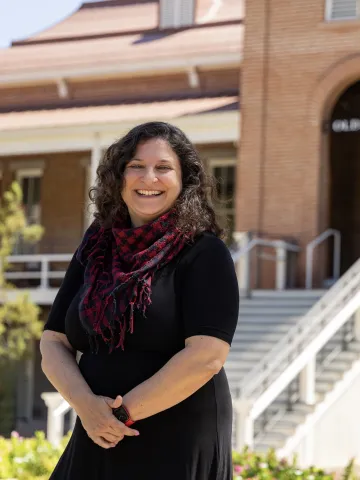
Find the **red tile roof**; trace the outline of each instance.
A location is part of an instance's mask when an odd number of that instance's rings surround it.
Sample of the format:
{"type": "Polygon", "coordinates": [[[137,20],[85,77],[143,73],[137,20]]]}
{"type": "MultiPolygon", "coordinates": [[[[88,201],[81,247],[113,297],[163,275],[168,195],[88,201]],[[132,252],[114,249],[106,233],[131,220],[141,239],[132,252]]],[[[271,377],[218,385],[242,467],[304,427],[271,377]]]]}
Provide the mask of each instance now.
{"type": "Polygon", "coordinates": [[[215,111],[238,110],[238,97],[223,97],[190,99],[161,102],[117,105],[36,111],[14,112],[0,114],[0,132],[9,132],[19,130],[40,128],[45,130],[57,127],[67,127],[99,125],[113,123],[159,120],[169,121],[173,119],[185,116],[206,114],[215,111]]]}
{"type": "MultiPolygon", "coordinates": [[[[25,40],[26,41],[44,41],[52,39],[63,39],[75,37],[79,38],[100,35],[150,30],[158,27],[158,0],[113,0],[94,3],[86,3],[76,12],[57,24],[25,40]]],[[[208,0],[197,0],[195,24],[242,20],[244,17],[244,0],[224,0],[220,1],[208,0]]]]}
{"type": "Polygon", "coordinates": [[[243,26],[239,24],[220,26],[209,26],[197,29],[191,29],[175,32],[169,35],[157,36],[138,34],[61,43],[50,43],[19,46],[7,49],[0,50],[0,82],[5,82],[13,75],[35,74],[37,77],[55,72],[60,76],[76,70],[83,70],[96,71],[99,67],[108,69],[109,71],[123,69],[135,64],[147,62],[167,61],[171,65],[176,66],[177,62],[186,61],[191,65],[192,59],[207,55],[210,59],[212,55],[238,54],[239,62],[243,32],[243,26]]]}

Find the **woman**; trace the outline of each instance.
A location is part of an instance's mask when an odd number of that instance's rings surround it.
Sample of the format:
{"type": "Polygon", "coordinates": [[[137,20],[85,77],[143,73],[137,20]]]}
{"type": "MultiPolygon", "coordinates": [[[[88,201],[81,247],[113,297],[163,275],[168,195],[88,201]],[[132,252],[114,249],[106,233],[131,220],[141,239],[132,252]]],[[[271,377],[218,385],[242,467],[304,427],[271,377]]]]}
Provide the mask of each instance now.
{"type": "Polygon", "coordinates": [[[165,123],[155,122],[138,126],[108,149],[97,171],[97,183],[90,194],[97,208],[94,224],[89,228],[72,260],[54,303],[41,340],[42,365],[46,376],[75,410],[78,416],[72,437],[51,478],[55,480],[228,480],[232,479],[231,448],[232,406],[227,380],[223,368],[237,323],[238,313],[238,288],[233,263],[227,248],[219,238],[221,232],[210,203],[204,168],[192,144],[179,129],[165,123]],[[78,366],[74,357],[77,350],[83,352],[78,366]]]}

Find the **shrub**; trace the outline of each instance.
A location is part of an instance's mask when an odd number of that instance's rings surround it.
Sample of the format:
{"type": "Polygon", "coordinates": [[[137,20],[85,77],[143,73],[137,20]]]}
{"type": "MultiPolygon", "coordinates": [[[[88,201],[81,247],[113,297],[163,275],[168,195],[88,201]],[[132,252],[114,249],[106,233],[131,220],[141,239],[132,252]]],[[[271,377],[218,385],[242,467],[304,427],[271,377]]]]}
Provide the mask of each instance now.
{"type": "Polygon", "coordinates": [[[277,458],[274,450],[270,450],[267,454],[259,454],[251,452],[249,449],[245,448],[241,453],[233,452],[233,458],[234,472],[233,476],[234,480],[246,480],[250,479],[259,480],[272,480],[276,479],[283,480],[332,480],[335,478],[333,474],[327,473],[320,469],[315,467],[311,467],[303,469],[298,466],[296,457],[291,461],[277,458]]]}
{"type": "Polygon", "coordinates": [[[65,437],[59,447],[55,447],[46,440],[44,432],[37,432],[34,437],[25,439],[21,437],[15,432],[13,432],[10,439],[0,438],[0,479],[29,480],[48,480],[48,479],[65,447],[68,440],[68,436],[65,437]]]}
{"type": "MultiPolygon", "coordinates": [[[[47,480],[53,470],[69,439],[70,433],[65,437],[59,446],[55,447],[46,440],[44,432],[36,432],[35,437],[24,439],[14,432],[8,440],[0,436],[0,480],[47,480]]],[[[257,454],[246,448],[241,453],[233,452],[234,480],[246,480],[250,479],[259,480],[334,480],[335,476],[318,468],[312,467],[303,469],[298,466],[296,457],[291,461],[284,459],[278,459],[272,449],[266,454],[257,454]]],[[[343,480],[356,480],[353,471],[354,463],[352,460],[344,471],[343,480]]],[[[172,476],[169,471],[169,480],[172,476]]]]}

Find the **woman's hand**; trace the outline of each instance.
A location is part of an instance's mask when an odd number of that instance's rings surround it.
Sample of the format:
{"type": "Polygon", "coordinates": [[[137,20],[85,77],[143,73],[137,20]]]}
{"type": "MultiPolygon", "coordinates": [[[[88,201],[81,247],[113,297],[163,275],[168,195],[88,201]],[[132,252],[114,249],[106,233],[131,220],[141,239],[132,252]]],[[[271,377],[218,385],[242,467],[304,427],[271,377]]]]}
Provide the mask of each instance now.
{"type": "Polygon", "coordinates": [[[115,400],[108,397],[93,395],[90,400],[86,401],[82,407],[76,409],[77,413],[88,436],[98,445],[107,449],[113,447],[126,436],[138,436],[139,432],[126,426],[113,415],[112,409],[120,407],[122,403],[122,396],[117,396],[115,400]]]}

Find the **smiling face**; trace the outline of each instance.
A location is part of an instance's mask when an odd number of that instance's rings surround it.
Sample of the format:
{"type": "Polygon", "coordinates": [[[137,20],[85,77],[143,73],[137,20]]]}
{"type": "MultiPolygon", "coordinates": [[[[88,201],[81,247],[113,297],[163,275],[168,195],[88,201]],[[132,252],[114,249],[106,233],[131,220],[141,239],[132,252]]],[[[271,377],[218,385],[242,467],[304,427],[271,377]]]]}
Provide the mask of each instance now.
{"type": "Polygon", "coordinates": [[[182,186],[182,176],[180,162],[176,154],[165,140],[158,138],[154,138],[139,144],[137,148],[134,156],[125,167],[124,176],[124,186],[122,192],[122,197],[128,209],[132,222],[135,227],[143,225],[154,220],[172,208],[181,192],[182,186]]]}

